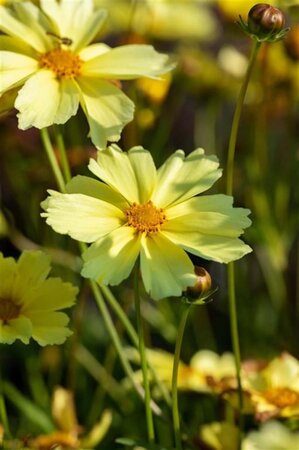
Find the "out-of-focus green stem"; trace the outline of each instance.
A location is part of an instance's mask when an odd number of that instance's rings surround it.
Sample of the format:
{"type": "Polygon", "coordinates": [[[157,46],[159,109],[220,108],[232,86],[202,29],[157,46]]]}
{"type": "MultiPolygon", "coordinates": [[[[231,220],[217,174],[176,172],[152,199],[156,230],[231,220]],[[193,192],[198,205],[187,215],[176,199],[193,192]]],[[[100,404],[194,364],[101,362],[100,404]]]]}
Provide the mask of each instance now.
{"type": "Polygon", "coordinates": [[[147,363],[145,343],[144,340],[144,330],[143,321],[141,313],[141,304],[139,290],[139,264],[136,264],[135,268],[134,285],[135,302],[136,316],[137,325],[139,340],[139,347],[140,359],[143,376],[143,381],[145,393],[145,404],[146,418],[148,437],[150,443],[153,443],[155,439],[155,433],[154,428],[153,417],[150,405],[151,403],[151,397],[147,363]]]}
{"type": "MultiPolygon", "coordinates": [[[[228,151],[226,171],[226,192],[229,196],[233,194],[234,164],[235,160],[235,152],[241,113],[249,82],[256,59],[261,43],[256,40],[252,49],[247,70],[238,97],[233,119],[230,137],[228,151]]],[[[242,419],[243,401],[243,397],[241,375],[241,362],[239,336],[238,330],[236,302],[235,285],[235,278],[234,263],[232,262],[228,264],[228,293],[229,303],[230,321],[232,345],[236,363],[236,369],[238,388],[238,394],[240,415],[242,419]]],[[[240,426],[240,428],[238,448],[241,449],[242,431],[240,426]]]]}
{"type": "Polygon", "coordinates": [[[44,128],[40,130],[41,139],[43,143],[48,159],[54,175],[58,186],[60,191],[64,193],[65,191],[65,183],[61,170],[57,161],[47,128],[44,128]]]}
{"type": "Polygon", "coordinates": [[[71,175],[70,166],[68,160],[65,146],[63,136],[61,132],[61,130],[59,126],[54,126],[53,128],[56,141],[60,156],[62,168],[63,170],[64,178],[68,183],[71,179],[71,175]]]}
{"type": "Polygon", "coordinates": [[[9,439],[12,437],[9,425],[7,414],[5,401],[3,393],[3,388],[2,375],[0,372],[0,424],[1,422],[4,428],[4,436],[9,439]]]}
{"type": "Polygon", "coordinates": [[[182,315],[178,329],[175,348],[174,358],[173,362],[172,381],[172,409],[173,425],[175,438],[175,442],[176,450],[182,450],[181,436],[180,427],[180,420],[178,404],[178,394],[177,387],[178,373],[180,358],[181,349],[184,332],[190,308],[189,304],[184,310],[182,315]]]}

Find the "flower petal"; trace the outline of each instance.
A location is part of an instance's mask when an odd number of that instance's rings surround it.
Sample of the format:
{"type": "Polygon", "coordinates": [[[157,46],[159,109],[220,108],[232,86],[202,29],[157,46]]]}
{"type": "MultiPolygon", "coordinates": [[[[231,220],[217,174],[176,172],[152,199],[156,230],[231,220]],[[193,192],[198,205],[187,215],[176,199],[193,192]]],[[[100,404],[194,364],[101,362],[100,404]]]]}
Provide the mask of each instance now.
{"type": "MultiPolygon", "coordinates": [[[[47,49],[47,44],[46,46],[47,38],[46,33],[43,35],[37,32],[35,27],[31,28],[32,27],[26,25],[14,15],[12,11],[7,8],[0,6],[0,30],[5,33],[11,36],[16,37],[20,39],[28,44],[32,47],[39,52],[44,53],[47,49]]],[[[34,5],[27,1],[23,6],[23,8],[27,9],[29,15],[32,14],[32,10],[36,8],[37,9],[34,5]]]]}
{"type": "Polygon", "coordinates": [[[23,303],[22,309],[22,313],[30,318],[32,313],[39,312],[42,314],[51,311],[67,308],[74,304],[78,289],[71,284],[63,282],[60,278],[53,278],[51,277],[32,290],[26,292],[22,299],[23,303]]]}
{"type": "Polygon", "coordinates": [[[81,90],[81,104],[87,118],[90,128],[90,135],[93,143],[102,149],[107,147],[107,141],[115,141],[119,140],[121,131],[125,125],[133,119],[134,105],[132,101],[119,89],[111,83],[106,81],[84,78],[82,77],[77,80],[81,90]]]}
{"type": "Polygon", "coordinates": [[[141,146],[137,146],[130,149],[128,153],[128,156],[134,172],[137,183],[139,194],[139,203],[145,203],[150,199],[156,183],[156,168],[152,157],[150,152],[146,150],[141,146]]]}
{"type": "Polygon", "coordinates": [[[54,124],[63,124],[72,116],[76,114],[79,103],[79,93],[74,82],[66,79],[58,81],[55,77],[54,73],[48,70],[40,70],[28,80],[20,90],[14,106],[19,110],[18,116],[19,120],[19,128],[24,130],[32,126],[41,129],[54,124]]]}
{"type": "Polygon", "coordinates": [[[201,234],[197,231],[192,233],[183,231],[174,231],[176,232],[168,231],[163,229],[163,234],[174,243],[183,248],[187,251],[208,260],[211,260],[222,263],[227,263],[239,259],[253,250],[240,239],[223,236],[201,234]]]}
{"type": "Polygon", "coordinates": [[[157,186],[152,198],[153,203],[157,206],[164,207],[179,203],[208,189],[220,178],[222,171],[217,167],[219,166],[218,159],[214,156],[206,156],[202,149],[195,150],[186,157],[182,150],[177,151],[158,169],[157,186]]]}
{"type": "Polygon", "coordinates": [[[118,47],[112,49],[95,58],[88,61],[84,64],[84,75],[88,76],[122,80],[129,79],[133,79],[141,77],[156,77],[172,69],[174,65],[169,65],[169,56],[156,52],[152,46],[148,45],[132,45],[125,45],[118,47]]]}
{"type": "Polygon", "coordinates": [[[188,286],[194,285],[196,281],[193,264],[185,252],[160,233],[160,234],[143,237],[140,255],[141,259],[141,273],[145,288],[151,297],[156,300],[170,296],[180,296],[183,290],[188,286]]]}
{"type": "Polygon", "coordinates": [[[0,319],[0,344],[12,344],[16,339],[20,339],[24,344],[28,344],[31,336],[32,330],[32,326],[31,321],[27,318],[22,316],[18,318],[10,320],[6,325],[0,319]]]}
{"type": "Polygon", "coordinates": [[[0,299],[9,298],[11,294],[11,286],[13,285],[13,281],[16,275],[17,269],[17,264],[16,262],[12,257],[6,258],[0,252],[0,271],[1,275],[0,290],[0,299]]]}
{"type": "MultiPolygon", "coordinates": [[[[79,56],[82,61],[87,61],[105,53],[110,50],[109,46],[103,43],[96,43],[84,48],[79,52],[79,56]]],[[[84,74],[84,66],[82,70],[84,74]]]]}
{"type": "Polygon", "coordinates": [[[167,209],[167,221],[163,227],[163,231],[193,233],[200,232],[198,233],[218,236],[237,237],[243,233],[244,228],[250,227],[251,220],[247,217],[251,210],[240,208],[235,208],[232,206],[233,198],[225,195],[211,195],[192,198],[167,209]]]}
{"type": "Polygon", "coordinates": [[[93,1],[91,0],[62,0],[59,4],[54,0],[41,0],[41,5],[46,14],[51,18],[54,24],[56,24],[60,36],[69,38],[73,40],[72,50],[77,51],[85,46],[92,41],[102,26],[107,14],[105,10],[94,10],[93,1]]]}
{"type": "Polygon", "coordinates": [[[20,54],[8,51],[0,51],[0,70],[1,74],[0,81],[0,95],[9,89],[22,84],[27,78],[38,70],[38,64],[36,60],[30,57],[20,54]]]}
{"type": "Polygon", "coordinates": [[[5,35],[0,35],[0,49],[3,51],[16,53],[26,55],[36,60],[37,58],[37,52],[25,43],[21,39],[5,35]]]}
{"type": "Polygon", "coordinates": [[[96,198],[103,201],[111,204],[115,206],[123,211],[130,207],[128,203],[120,193],[116,191],[106,184],[92,178],[78,175],[72,178],[66,187],[66,192],[70,194],[76,193],[96,198]]]}
{"type": "Polygon", "coordinates": [[[82,276],[94,279],[101,284],[107,284],[116,285],[128,277],[132,270],[139,253],[140,247],[140,235],[136,235],[135,230],[131,227],[123,226],[91,245],[87,251],[83,254],[84,266],[81,272],[82,276]]]}
{"type": "Polygon", "coordinates": [[[100,200],[96,198],[81,194],[63,194],[49,190],[50,195],[42,205],[46,212],[41,214],[43,218],[46,217],[46,221],[57,233],[66,234],[77,240],[85,242],[92,242],[104,236],[122,225],[125,219],[124,213],[113,205],[100,200]]]}
{"type": "Polygon", "coordinates": [[[47,314],[41,314],[40,312],[36,312],[29,315],[32,322],[32,336],[41,346],[50,345],[58,345],[63,343],[72,333],[66,326],[69,322],[69,318],[65,313],[59,312],[47,312],[47,314]]]}
{"type": "Polygon", "coordinates": [[[120,193],[130,202],[139,202],[139,195],[136,177],[131,163],[127,153],[122,151],[117,145],[112,145],[105,150],[98,152],[97,161],[90,159],[89,170],[114,189],[120,193]]]}

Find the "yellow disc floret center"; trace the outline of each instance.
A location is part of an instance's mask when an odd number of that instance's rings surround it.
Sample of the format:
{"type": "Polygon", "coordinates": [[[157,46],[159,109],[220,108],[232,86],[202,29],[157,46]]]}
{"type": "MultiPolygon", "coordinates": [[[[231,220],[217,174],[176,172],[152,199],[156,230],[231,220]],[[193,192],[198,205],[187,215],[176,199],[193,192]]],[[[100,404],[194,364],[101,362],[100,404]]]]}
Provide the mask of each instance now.
{"type": "Polygon", "coordinates": [[[126,212],[127,222],[128,225],[134,227],[138,232],[143,233],[143,232],[150,233],[158,232],[162,224],[166,221],[166,217],[164,212],[162,208],[156,208],[150,200],[146,204],[138,204],[134,203],[130,206],[126,212]]]}
{"type": "Polygon", "coordinates": [[[12,300],[8,299],[1,299],[0,297],[0,320],[6,322],[10,320],[15,319],[19,316],[20,308],[20,306],[16,305],[12,300]]]}
{"type": "Polygon", "coordinates": [[[284,408],[290,406],[292,406],[299,403],[299,393],[296,392],[288,388],[274,388],[267,391],[266,390],[265,396],[268,401],[279,408],[284,408]]]}
{"type": "Polygon", "coordinates": [[[41,55],[39,62],[40,62],[40,67],[52,70],[56,74],[58,78],[70,78],[77,77],[80,73],[82,62],[79,57],[79,56],[68,50],[58,48],[41,55]]]}

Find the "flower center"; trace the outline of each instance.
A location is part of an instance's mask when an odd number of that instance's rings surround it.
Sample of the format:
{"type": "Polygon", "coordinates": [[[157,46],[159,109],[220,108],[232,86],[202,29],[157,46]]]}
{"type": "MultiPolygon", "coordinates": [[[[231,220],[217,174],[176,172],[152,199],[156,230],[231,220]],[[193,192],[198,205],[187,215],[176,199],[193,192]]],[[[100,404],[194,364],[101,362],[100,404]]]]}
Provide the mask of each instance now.
{"type": "Polygon", "coordinates": [[[265,394],[265,398],[271,403],[276,406],[280,408],[284,408],[290,406],[292,406],[298,403],[299,403],[299,394],[296,392],[288,388],[275,388],[268,390],[265,394]]]}
{"type": "Polygon", "coordinates": [[[149,233],[158,232],[162,224],[166,221],[166,217],[164,212],[162,208],[156,208],[150,200],[146,204],[138,204],[134,203],[130,206],[126,212],[127,220],[127,225],[134,227],[137,231],[142,233],[144,232],[149,233]]]}
{"type": "Polygon", "coordinates": [[[56,74],[58,78],[72,78],[80,75],[81,65],[82,67],[82,62],[79,57],[70,51],[59,48],[55,49],[41,55],[39,62],[40,63],[40,67],[50,69],[56,74]]]}
{"type": "Polygon", "coordinates": [[[6,322],[10,320],[15,319],[19,316],[20,308],[20,306],[16,305],[12,300],[0,298],[0,320],[6,322]]]}

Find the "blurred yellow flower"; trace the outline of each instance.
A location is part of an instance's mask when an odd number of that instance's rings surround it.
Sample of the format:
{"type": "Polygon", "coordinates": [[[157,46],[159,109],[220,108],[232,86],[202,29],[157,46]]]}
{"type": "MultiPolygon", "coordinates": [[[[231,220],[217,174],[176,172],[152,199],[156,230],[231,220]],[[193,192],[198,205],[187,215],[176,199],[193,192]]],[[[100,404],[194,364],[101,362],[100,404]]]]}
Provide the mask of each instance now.
{"type": "Polygon", "coordinates": [[[238,450],[238,430],[233,424],[226,422],[214,422],[202,426],[199,433],[199,438],[200,444],[204,446],[203,448],[207,448],[213,450],[238,450]]]}
{"type": "Polygon", "coordinates": [[[138,257],[140,257],[141,273],[146,291],[155,299],[171,296],[180,296],[187,286],[193,286],[196,282],[193,264],[186,251],[204,258],[220,262],[226,262],[238,259],[252,250],[238,238],[251,223],[247,216],[250,210],[232,207],[233,198],[225,195],[197,196],[213,185],[222,176],[217,157],[205,155],[203,149],[198,149],[186,156],[182,150],[176,151],[157,171],[150,152],[141,147],[133,147],[129,152],[123,152],[117,145],[112,145],[106,150],[99,152],[97,161],[91,160],[89,166],[90,171],[104,182],[85,177],[76,177],[67,185],[67,195],[49,190],[50,196],[42,205],[46,212],[41,214],[56,232],[69,235],[76,240],[93,243],[83,255],[84,265],[81,273],[85,277],[95,279],[100,283],[116,285],[129,276],[138,257]]]}
{"type": "Polygon", "coordinates": [[[245,382],[244,386],[249,393],[258,419],[263,421],[275,416],[290,417],[294,416],[299,417],[299,361],[288,353],[283,353],[281,356],[274,359],[264,368],[256,372],[248,373],[245,382]]]}
{"type": "Polygon", "coordinates": [[[65,313],[59,312],[60,309],[68,308],[74,304],[78,289],[69,283],[65,283],[59,278],[50,278],[46,279],[50,271],[50,262],[48,256],[39,251],[27,251],[22,254],[17,262],[11,257],[6,258],[0,253],[0,343],[12,344],[17,338],[27,345],[31,337],[41,345],[56,344],[62,344],[71,333],[67,326],[69,319],[65,313]]]}
{"type": "Polygon", "coordinates": [[[273,421],[262,425],[261,429],[258,431],[253,431],[248,434],[244,441],[242,446],[242,450],[264,450],[268,449],[275,450],[295,450],[299,449],[299,432],[293,432],[289,430],[286,426],[278,422],[273,421]]]}
{"type": "Polygon", "coordinates": [[[40,0],[41,9],[29,2],[14,2],[11,8],[0,6],[0,30],[8,35],[0,35],[0,96],[13,88],[19,87],[19,91],[14,106],[18,110],[19,128],[24,129],[31,127],[43,128],[55,124],[63,124],[72,116],[76,114],[80,104],[87,118],[93,143],[101,148],[105,148],[108,141],[117,141],[124,126],[133,118],[134,104],[118,87],[117,80],[126,80],[141,77],[156,77],[170,70],[173,66],[168,64],[168,56],[157,53],[150,45],[126,45],[112,49],[107,45],[100,43],[89,45],[103,24],[106,17],[106,11],[94,8],[93,0],[63,0],[59,3],[55,0],[40,0]]]}

